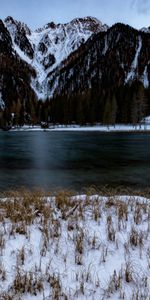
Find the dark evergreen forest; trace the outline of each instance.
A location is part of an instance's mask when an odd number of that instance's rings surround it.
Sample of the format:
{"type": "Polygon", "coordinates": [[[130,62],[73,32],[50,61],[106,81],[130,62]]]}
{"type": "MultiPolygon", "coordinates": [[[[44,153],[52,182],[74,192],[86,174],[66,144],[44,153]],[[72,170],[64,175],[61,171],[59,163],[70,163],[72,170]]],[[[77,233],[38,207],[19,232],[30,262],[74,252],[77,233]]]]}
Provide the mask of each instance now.
{"type": "MultiPolygon", "coordinates": [[[[83,125],[88,123],[92,124],[99,123],[104,124],[129,123],[136,124],[143,120],[145,116],[150,115],[150,89],[145,89],[142,84],[138,82],[134,82],[131,86],[127,85],[123,85],[116,89],[104,89],[100,87],[96,87],[80,93],[79,92],[72,96],[58,96],[52,99],[41,100],[37,100],[32,93],[29,101],[22,101],[19,97],[15,100],[7,103],[7,107],[3,110],[1,110],[0,117],[0,127],[11,126],[22,126],[25,124],[40,124],[44,123],[47,124],[51,123],[56,124],[78,124],[83,125]]],[[[14,94],[10,95],[11,100],[14,94]]]]}

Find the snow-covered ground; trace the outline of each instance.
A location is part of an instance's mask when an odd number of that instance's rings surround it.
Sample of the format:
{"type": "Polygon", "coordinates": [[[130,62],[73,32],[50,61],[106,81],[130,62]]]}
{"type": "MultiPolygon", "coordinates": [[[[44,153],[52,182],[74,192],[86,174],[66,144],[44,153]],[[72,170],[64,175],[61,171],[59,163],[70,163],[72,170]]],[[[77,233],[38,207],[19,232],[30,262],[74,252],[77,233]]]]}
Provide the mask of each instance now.
{"type": "Polygon", "coordinates": [[[99,300],[104,299],[149,300],[150,292],[150,200],[142,197],[124,196],[107,197],[97,196],[87,196],[85,195],[73,197],[63,192],[54,197],[49,197],[45,198],[38,193],[31,195],[25,192],[21,197],[13,194],[10,198],[1,199],[0,206],[0,299],[27,300],[35,299],[40,300],[47,299],[80,299],[99,300]]]}
{"type": "Polygon", "coordinates": [[[128,132],[150,131],[150,122],[149,124],[141,125],[139,124],[135,126],[128,124],[130,125],[116,124],[115,126],[111,125],[108,126],[104,125],[88,126],[70,125],[57,125],[51,126],[48,128],[44,129],[39,126],[31,126],[25,125],[21,127],[14,127],[9,131],[91,131],[110,132],[128,132]]]}

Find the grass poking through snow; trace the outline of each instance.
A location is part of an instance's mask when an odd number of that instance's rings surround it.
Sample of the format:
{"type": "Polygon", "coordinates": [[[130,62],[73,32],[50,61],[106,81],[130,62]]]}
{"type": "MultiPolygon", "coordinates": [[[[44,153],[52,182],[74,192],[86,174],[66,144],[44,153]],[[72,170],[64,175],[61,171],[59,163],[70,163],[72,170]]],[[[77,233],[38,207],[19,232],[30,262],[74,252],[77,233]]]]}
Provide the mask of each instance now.
{"type": "Polygon", "coordinates": [[[43,193],[38,192],[32,193],[25,191],[19,193],[13,192],[8,194],[0,200],[0,300],[26,300],[33,299],[44,300],[52,299],[57,300],[62,299],[66,300],[81,299],[115,299],[150,300],[150,199],[138,196],[120,196],[108,195],[104,197],[99,195],[93,196],[89,194],[80,196],[74,196],[68,192],[60,192],[54,196],[45,197],[43,193]]]}

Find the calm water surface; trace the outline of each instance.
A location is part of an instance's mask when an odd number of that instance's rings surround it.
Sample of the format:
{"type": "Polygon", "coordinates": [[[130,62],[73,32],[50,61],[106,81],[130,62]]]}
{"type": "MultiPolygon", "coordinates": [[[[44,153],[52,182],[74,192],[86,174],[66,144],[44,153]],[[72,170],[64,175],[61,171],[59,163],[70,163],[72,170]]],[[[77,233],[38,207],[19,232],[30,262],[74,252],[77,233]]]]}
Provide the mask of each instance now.
{"type": "Polygon", "coordinates": [[[0,132],[0,191],[8,190],[12,188],[17,188],[23,186],[30,188],[38,187],[42,188],[55,190],[59,188],[67,188],[77,190],[81,190],[85,187],[92,185],[99,187],[105,184],[114,186],[121,185],[137,187],[147,187],[150,183],[150,134],[135,134],[115,133],[104,134],[97,132],[0,132]]]}

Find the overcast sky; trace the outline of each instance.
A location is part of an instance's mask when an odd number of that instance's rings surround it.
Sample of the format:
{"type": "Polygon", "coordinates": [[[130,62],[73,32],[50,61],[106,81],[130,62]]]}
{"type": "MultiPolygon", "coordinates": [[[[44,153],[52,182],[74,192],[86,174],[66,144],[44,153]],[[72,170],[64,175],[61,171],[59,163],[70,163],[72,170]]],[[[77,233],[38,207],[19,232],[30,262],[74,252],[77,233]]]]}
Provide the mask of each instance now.
{"type": "Polygon", "coordinates": [[[28,26],[34,29],[42,26],[51,21],[53,21],[57,23],[62,22],[67,22],[71,20],[76,17],[92,16],[96,17],[104,23],[111,25],[117,22],[127,23],[137,28],[140,28],[146,26],[150,26],[150,0],[0,0],[0,18],[4,19],[7,16],[13,16],[15,19],[23,21],[28,24],[28,26]]]}

